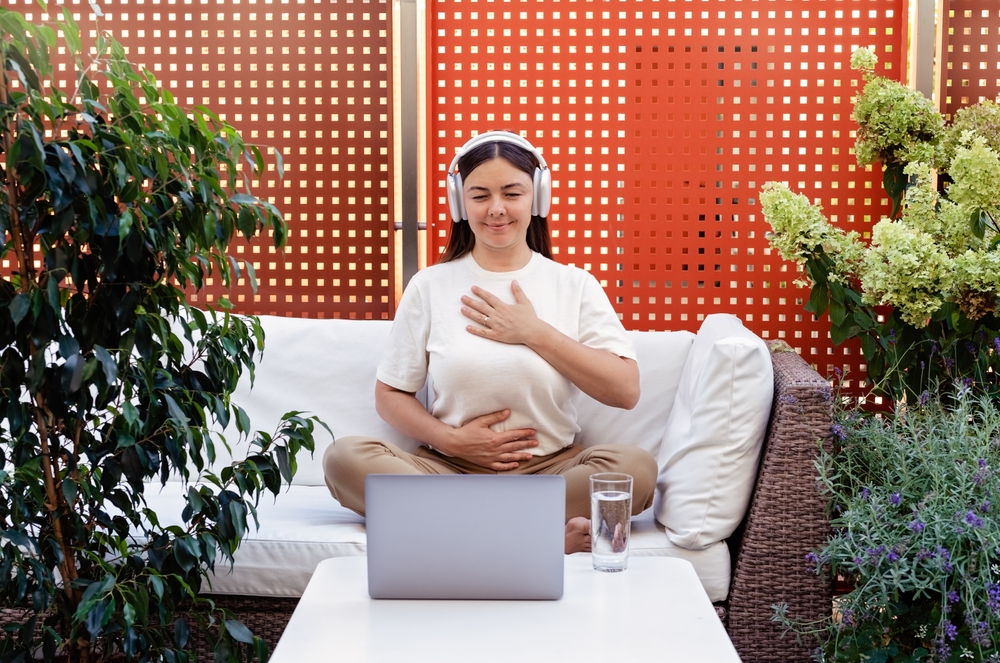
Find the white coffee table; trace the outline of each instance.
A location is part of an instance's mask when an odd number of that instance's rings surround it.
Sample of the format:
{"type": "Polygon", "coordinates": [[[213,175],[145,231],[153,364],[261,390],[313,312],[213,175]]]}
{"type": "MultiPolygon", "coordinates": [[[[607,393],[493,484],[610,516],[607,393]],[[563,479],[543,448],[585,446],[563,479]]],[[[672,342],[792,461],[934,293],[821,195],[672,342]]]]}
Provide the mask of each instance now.
{"type": "Polygon", "coordinates": [[[589,554],[577,554],[566,558],[564,597],[558,601],[451,601],[373,600],[368,597],[366,557],[331,558],[319,564],[271,658],[272,663],[325,663],[329,661],[433,663],[503,662],[618,661],[629,663],[696,660],[700,663],[739,663],[739,658],[689,562],[665,557],[633,557],[626,572],[611,574],[593,571],[589,554]]]}

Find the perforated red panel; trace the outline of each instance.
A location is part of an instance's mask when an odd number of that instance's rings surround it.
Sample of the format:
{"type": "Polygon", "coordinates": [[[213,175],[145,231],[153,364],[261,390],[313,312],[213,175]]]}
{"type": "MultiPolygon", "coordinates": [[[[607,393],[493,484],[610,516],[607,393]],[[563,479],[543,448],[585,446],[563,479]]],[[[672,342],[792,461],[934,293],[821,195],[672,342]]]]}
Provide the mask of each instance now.
{"type": "Polygon", "coordinates": [[[942,112],[950,115],[960,108],[986,99],[995,100],[1000,89],[1000,8],[994,0],[947,0],[941,21],[943,34],[943,66],[940,95],[942,112]]]}
{"type": "MultiPolygon", "coordinates": [[[[53,0],[49,8],[55,13],[65,3],[80,24],[85,44],[92,44],[97,29],[107,30],[126,46],[131,61],[149,69],[182,106],[206,105],[237,128],[246,142],[279,150],[286,170],[283,180],[278,177],[273,155],[262,178],[254,183],[254,194],[277,205],[290,227],[288,245],[282,255],[267,241],[233,243],[234,256],[252,261],[261,287],[255,296],[245,282],[228,294],[240,312],[316,317],[389,318],[393,310],[392,251],[390,224],[390,157],[389,12],[386,0],[283,2],[244,0],[184,0],[105,0],[99,3],[104,16],[97,19],[87,2],[53,0]]],[[[31,20],[47,20],[33,0],[6,1],[5,6],[22,12],[31,20]]],[[[60,63],[55,85],[72,90],[74,75],[69,60],[60,63]]],[[[225,292],[213,283],[204,294],[191,296],[195,303],[212,303],[225,292]]]]}
{"type": "Polygon", "coordinates": [[[557,260],[590,269],[605,287],[627,327],[638,329],[695,329],[707,313],[734,312],[762,337],[786,339],[823,373],[840,364],[855,376],[864,375],[857,347],[833,348],[828,339],[828,320],[815,321],[802,309],[809,292],[792,284],[797,275],[769,249],[756,194],[765,181],[780,179],[821,204],[834,222],[865,234],[888,208],[879,173],[858,169],[853,154],[852,97],[861,81],[847,63],[856,46],[873,46],[880,60],[879,74],[904,75],[906,4],[900,0],[821,2],[578,2],[467,2],[436,0],[429,5],[431,88],[428,92],[431,135],[428,167],[438,195],[430,197],[428,250],[431,263],[444,246],[449,228],[442,177],[456,150],[474,133],[496,128],[517,129],[543,151],[557,181],[550,223],[557,260]]]}

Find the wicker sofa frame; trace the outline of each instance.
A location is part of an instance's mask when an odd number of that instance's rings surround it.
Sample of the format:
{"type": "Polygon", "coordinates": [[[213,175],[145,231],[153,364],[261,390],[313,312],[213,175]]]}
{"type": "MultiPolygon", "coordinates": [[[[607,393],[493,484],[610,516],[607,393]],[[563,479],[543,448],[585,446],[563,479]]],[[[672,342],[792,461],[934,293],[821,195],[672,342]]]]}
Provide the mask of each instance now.
{"type": "MultiPolygon", "coordinates": [[[[716,607],[738,652],[745,663],[808,661],[815,643],[799,642],[791,635],[782,637],[781,629],[771,621],[774,603],[787,603],[789,615],[804,621],[818,620],[831,613],[831,588],[829,580],[811,573],[805,555],[821,546],[830,534],[825,504],[817,489],[815,462],[819,443],[829,443],[832,405],[829,383],[788,347],[779,343],[772,347],[775,388],[770,421],[750,507],[740,527],[729,541],[734,566],[729,599],[716,607]]],[[[265,638],[273,649],[291,616],[297,599],[219,596],[216,602],[233,610],[254,633],[265,638]]],[[[211,660],[209,651],[199,651],[199,660],[211,660]]]]}

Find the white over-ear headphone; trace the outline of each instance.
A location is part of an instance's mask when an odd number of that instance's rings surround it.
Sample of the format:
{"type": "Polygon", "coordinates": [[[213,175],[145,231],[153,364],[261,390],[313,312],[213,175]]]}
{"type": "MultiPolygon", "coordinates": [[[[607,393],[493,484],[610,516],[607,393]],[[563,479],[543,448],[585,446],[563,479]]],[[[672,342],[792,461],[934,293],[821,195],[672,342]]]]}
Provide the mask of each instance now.
{"type": "Polygon", "coordinates": [[[515,145],[532,153],[540,163],[533,173],[533,198],[531,212],[532,216],[547,217],[550,210],[552,185],[550,172],[543,156],[528,140],[510,131],[497,130],[483,133],[469,140],[459,151],[454,158],[448,170],[447,179],[447,194],[449,208],[453,222],[458,223],[468,218],[464,202],[463,183],[461,174],[457,170],[458,161],[472,149],[485,143],[496,142],[505,142],[515,145]]]}

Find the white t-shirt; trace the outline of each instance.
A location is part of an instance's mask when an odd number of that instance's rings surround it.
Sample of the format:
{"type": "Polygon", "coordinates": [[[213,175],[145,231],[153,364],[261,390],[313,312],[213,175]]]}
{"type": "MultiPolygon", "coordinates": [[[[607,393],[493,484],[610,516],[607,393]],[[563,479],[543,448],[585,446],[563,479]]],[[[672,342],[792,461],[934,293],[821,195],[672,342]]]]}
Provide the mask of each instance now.
{"type": "Polygon", "coordinates": [[[536,353],[524,345],[510,345],[476,336],[465,329],[472,322],[461,313],[462,295],[472,296],[472,285],[482,287],[506,303],[515,303],[509,284],[516,279],[540,318],[579,343],[635,360],[634,348],[601,286],[592,275],[582,269],[561,265],[534,252],[525,267],[512,272],[489,272],[480,267],[470,253],[458,260],[434,265],[415,274],[403,294],[389,338],[389,346],[378,367],[377,380],[405,392],[418,392],[430,375],[434,396],[429,408],[431,415],[456,428],[479,416],[510,408],[510,418],[491,427],[498,432],[519,428],[535,428],[539,445],[527,450],[535,455],[548,455],[572,444],[577,431],[576,412],[570,398],[578,389],[536,353]]]}

